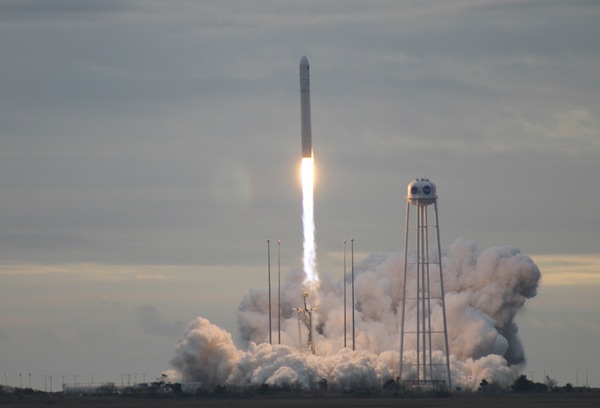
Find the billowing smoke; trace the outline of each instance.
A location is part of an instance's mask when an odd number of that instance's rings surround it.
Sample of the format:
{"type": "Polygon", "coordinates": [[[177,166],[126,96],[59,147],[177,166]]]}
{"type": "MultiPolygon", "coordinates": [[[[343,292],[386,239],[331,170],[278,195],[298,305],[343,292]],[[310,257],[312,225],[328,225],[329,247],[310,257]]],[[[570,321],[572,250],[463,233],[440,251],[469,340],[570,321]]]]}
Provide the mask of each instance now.
{"type": "MultiPolygon", "coordinates": [[[[268,290],[251,289],[241,302],[238,312],[240,335],[246,344],[243,351],[235,347],[230,334],[200,317],[189,325],[187,333],[177,347],[172,363],[174,369],[167,372],[172,380],[198,381],[209,391],[218,385],[243,388],[267,385],[295,389],[316,390],[326,382],[328,389],[344,391],[352,389],[379,388],[399,374],[399,345],[404,261],[403,254],[397,253],[389,256],[374,254],[355,267],[355,314],[356,352],[344,347],[344,316],[343,293],[345,283],[349,291],[351,282],[334,282],[324,276],[316,294],[309,294],[307,301],[311,307],[318,307],[313,314],[315,355],[300,350],[306,346],[306,327],[298,324],[298,315],[294,308],[303,305],[304,273],[292,270],[286,277],[281,296],[281,345],[268,345],[268,290]]],[[[443,258],[443,264],[452,384],[469,389],[476,388],[483,378],[502,387],[512,384],[524,367],[525,358],[524,349],[519,339],[514,318],[527,299],[536,295],[540,272],[532,260],[514,247],[495,247],[479,252],[474,242],[458,239],[443,258]]],[[[416,360],[416,350],[405,350],[403,358],[406,365],[416,360]]],[[[444,363],[444,352],[434,352],[433,359],[444,363]]],[[[352,327],[348,317],[347,333],[349,346],[352,327]]],[[[273,319],[277,321],[277,304],[273,308],[273,319]]],[[[278,328],[274,325],[272,338],[276,340],[278,328]]],[[[346,315],[352,315],[349,303],[346,315]]]]}

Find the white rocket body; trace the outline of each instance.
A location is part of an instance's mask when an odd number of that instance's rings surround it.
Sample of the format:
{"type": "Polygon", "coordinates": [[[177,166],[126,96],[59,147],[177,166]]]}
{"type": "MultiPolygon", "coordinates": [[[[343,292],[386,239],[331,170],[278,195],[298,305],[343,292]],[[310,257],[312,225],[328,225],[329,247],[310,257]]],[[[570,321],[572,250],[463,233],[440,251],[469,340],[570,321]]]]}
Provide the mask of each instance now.
{"type": "Polygon", "coordinates": [[[307,59],[304,55],[301,60],[299,65],[300,79],[301,109],[301,128],[302,150],[302,158],[311,158],[313,155],[312,145],[311,124],[310,95],[310,85],[309,64],[307,59]]]}

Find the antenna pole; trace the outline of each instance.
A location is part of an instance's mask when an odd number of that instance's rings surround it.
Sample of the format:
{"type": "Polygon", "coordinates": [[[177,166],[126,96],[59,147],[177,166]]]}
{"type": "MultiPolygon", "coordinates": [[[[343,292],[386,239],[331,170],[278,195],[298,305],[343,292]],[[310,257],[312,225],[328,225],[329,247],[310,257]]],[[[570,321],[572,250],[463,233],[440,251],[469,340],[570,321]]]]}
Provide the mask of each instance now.
{"type": "Polygon", "coordinates": [[[347,296],[346,294],[347,290],[346,286],[347,286],[346,276],[347,278],[346,263],[346,241],[344,238],[343,243],[343,257],[344,255],[343,262],[344,267],[343,284],[344,306],[344,313],[343,311],[344,319],[344,348],[348,347],[347,346],[347,296]]]}
{"type": "Polygon", "coordinates": [[[278,344],[281,344],[281,289],[281,276],[280,278],[281,271],[280,250],[281,245],[281,241],[279,239],[278,242],[278,344]]]}
{"type": "Polygon", "coordinates": [[[269,323],[269,343],[272,344],[272,319],[271,312],[272,308],[271,301],[271,273],[270,250],[270,240],[268,239],[265,241],[267,242],[268,262],[268,305],[269,309],[268,313],[269,323]]]}
{"type": "Polygon", "coordinates": [[[352,280],[352,346],[353,352],[355,349],[355,312],[354,283],[355,279],[354,272],[354,240],[355,239],[351,238],[351,258],[352,280]]]}

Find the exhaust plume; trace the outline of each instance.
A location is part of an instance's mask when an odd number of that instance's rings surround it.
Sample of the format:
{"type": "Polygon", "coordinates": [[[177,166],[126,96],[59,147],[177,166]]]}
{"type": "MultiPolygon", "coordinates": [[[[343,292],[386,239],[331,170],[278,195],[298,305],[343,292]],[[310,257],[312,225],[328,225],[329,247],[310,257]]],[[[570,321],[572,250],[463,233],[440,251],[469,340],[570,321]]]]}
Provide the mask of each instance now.
{"type": "Polygon", "coordinates": [[[310,158],[304,157],[302,160],[302,165],[301,169],[303,197],[302,205],[303,209],[302,219],[303,225],[303,262],[306,284],[312,288],[319,283],[319,279],[316,267],[316,247],[315,234],[314,211],[314,201],[313,197],[314,191],[314,160],[311,156],[310,158]]]}

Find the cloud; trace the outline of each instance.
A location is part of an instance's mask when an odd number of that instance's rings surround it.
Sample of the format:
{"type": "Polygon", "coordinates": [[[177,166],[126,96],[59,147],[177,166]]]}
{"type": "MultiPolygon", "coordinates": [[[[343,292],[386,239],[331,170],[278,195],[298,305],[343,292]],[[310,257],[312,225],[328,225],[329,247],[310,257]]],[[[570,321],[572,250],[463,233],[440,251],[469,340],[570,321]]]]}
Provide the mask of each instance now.
{"type": "Polygon", "coordinates": [[[185,326],[183,322],[179,321],[171,321],[162,316],[156,307],[151,305],[145,305],[140,307],[134,308],[140,325],[143,331],[148,334],[167,336],[173,337],[172,336],[182,332],[185,326]]]}
{"type": "Polygon", "coordinates": [[[82,17],[87,15],[90,16],[100,12],[121,12],[132,9],[131,2],[123,2],[118,0],[90,1],[66,0],[54,0],[50,2],[34,0],[3,0],[0,4],[0,19],[5,19],[8,21],[13,21],[17,19],[29,20],[39,18],[46,18],[53,17],[59,19],[72,16],[82,17]]]}
{"type": "Polygon", "coordinates": [[[543,255],[533,255],[531,256],[536,262],[544,274],[542,282],[543,285],[562,286],[579,286],[600,285],[600,254],[545,254],[543,255]]]}

